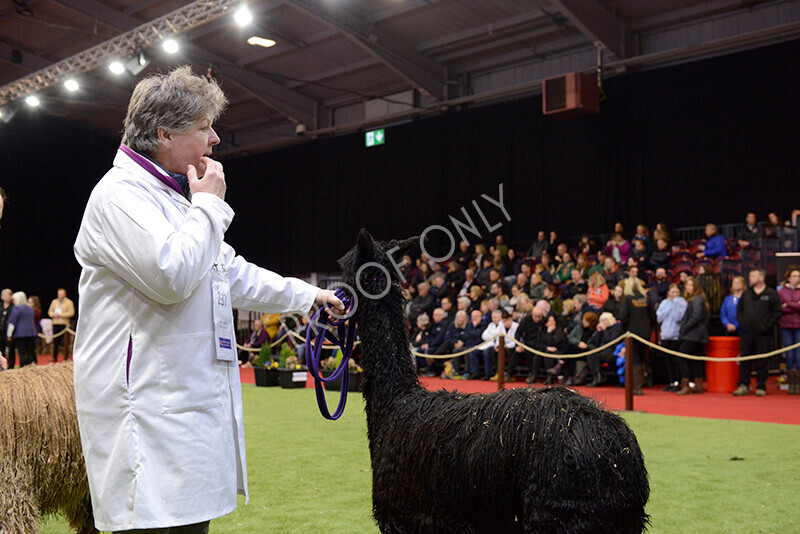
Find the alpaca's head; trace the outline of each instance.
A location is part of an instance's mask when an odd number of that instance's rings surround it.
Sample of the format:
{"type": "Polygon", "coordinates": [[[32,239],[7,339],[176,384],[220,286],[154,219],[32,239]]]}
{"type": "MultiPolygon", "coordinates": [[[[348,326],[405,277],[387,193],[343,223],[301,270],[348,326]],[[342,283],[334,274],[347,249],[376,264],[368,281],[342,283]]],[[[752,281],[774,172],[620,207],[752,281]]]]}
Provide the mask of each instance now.
{"type": "Polygon", "coordinates": [[[389,294],[400,295],[400,286],[404,281],[400,272],[402,257],[406,254],[415,246],[419,244],[419,237],[414,237],[400,241],[392,240],[388,242],[374,241],[371,235],[365,229],[361,229],[358,236],[356,246],[341,258],[338,262],[343,272],[343,282],[356,291],[360,302],[364,299],[378,300],[389,294]]]}

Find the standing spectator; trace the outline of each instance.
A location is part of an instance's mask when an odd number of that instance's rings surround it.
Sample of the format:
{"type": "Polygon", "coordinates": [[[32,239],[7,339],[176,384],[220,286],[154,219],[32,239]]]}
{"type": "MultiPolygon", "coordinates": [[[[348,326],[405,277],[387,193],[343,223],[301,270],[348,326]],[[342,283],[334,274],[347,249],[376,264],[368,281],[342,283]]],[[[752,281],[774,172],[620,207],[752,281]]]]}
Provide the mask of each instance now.
{"type": "MultiPolygon", "coordinates": [[[[269,340],[267,332],[264,328],[261,320],[255,320],[253,324],[253,330],[243,346],[246,349],[259,349],[269,340]]],[[[252,359],[252,352],[247,350],[239,350],[239,359],[240,365],[249,364],[252,359]]]]}
{"type": "Polygon", "coordinates": [[[63,331],[70,326],[70,322],[75,314],[75,309],[74,304],[71,299],[67,298],[67,291],[60,287],[57,291],[57,298],[51,302],[48,312],[49,317],[53,320],[53,349],[52,362],[58,362],[57,357],[62,344],[64,348],[64,360],[68,360],[68,346],[67,333],[63,331]]]}
{"type": "Polygon", "coordinates": [[[648,260],[650,269],[655,270],[660,268],[669,269],[671,265],[671,253],[668,247],[668,243],[666,239],[659,237],[661,238],[656,239],[656,245],[655,250],[652,251],[648,260]]]}
{"type": "MultiPolygon", "coordinates": [[[[786,272],[784,284],[780,287],[779,292],[783,314],[780,321],[780,330],[782,341],[784,347],[800,343],[800,269],[791,266],[786,272]]],[[[800,348],[796,348],[786,352],[786,365],[789,378],[789,394],[800,395],[800,348]]]]}
{"type": "MultiPolygon", "coordinates": [[[[752,269],[749,274],[750,287],[743,293],[737,307],[737,316],[740,327],[741,355],[745,356],[769,352],[771,348],[771,341],[773,329],[780,321],[783,315],[780,297],[776,291],[765,284],[765,271],[761,269],[752,269]]],[[[753,360],[740,362],[740,368],[739,387],[733,393],[737,396],[743,396],[749,394],[749,387],[753,365],[753,360]]],[[[765,396],[768,371],[766,357],[755,360],[757,377],[756,396],[765,396]]]]}
{"type": "Polygon", "coordinates": [[[37,331],[34,322],[34,311],[27,303],[27,296],[22,292],[17,292],[12,295],[14,305],[8,319],[8,324],[6,332],[7,338],[10,345],[10,357],[9,361],[13,367],[15,356],[15,351],[19,350],[20,368],[27,365],[36,364],[35,343],[37,336],[37,331]]]}
{"type": "Polygon", "coordinates": [[[717,259],[728,255],[727,247],[727,243],[724,236],[719,233],[716,224],[708,223],[705,228],[706,242],[704,248],[696,254],[698,258],[704,257],[717,259]]]}
{"type": "MultiPolygon", "coordinates": [[[[622,282],[623,290],[623,298],[620,305],[619,318],[624,330],[632,333],[649,341],[654,317],[654,310],[650,301],[647,297],[647,292],[639,278],[629,277],[622,282]]],[[[645,375],[645,364],[647,352],[647,346],[634,339],[633,344],[634,348],[633,355],[634,395],[642,395],[645,375]]]]}
{"type": "Polygon", "coordinates": [[[617,264],[625,265],[627,262],[631,252],[631,246],[629,241],[625,240],[621,232],[616,232],[607,243],[605,250],[606,254],[616,260],[617,264]]]}
{"type": "MultiPolygon", "coordinates": [[[[692,355],[705,356],[705,346],[709,340],[707,325],[709,314],[709,307],[701,286],[694,277],[687,277],[684,286],[684,293],[687,304],[687,309],[681,321],[679,336],[679,352],[692,355]]],[[[680,366],[681,382],[679,391],[675,394],[682,395],[693,393],[704,393],[703,384],[705,376],[705,365],[704,361],[691,360],[681,357],[680,366]]]]}
{"type": "Polygon", "coordinates": [[[713,316],[719,313],[722,299],[722,292],[720,283],[717,277],[713,272],[712,268],[708,264],[702,263],[697,266],[697,279],[703,289],[710,307],[710,312],[713,316]]]}
{"type": "Polygon", "coordinates": [[[757,246],[757,242],[763,235],[763,230],[757,222],[756,214],[751,212],[746,215],[745,222],[745,227],[741,229],[737,237],[741,248],[743,249],[757,246]]]}
{"type": "Polygon", "coordinates": [[[783,223],[778,215],[774,212],[770,212],[767,217],[767,221],[763,228],[764,237],[769,237],[776,238],[780,236],[780,229],[783,223]]]}
{"type": "MultiPolygon", "coordinates": [[[[36,328],[37,334],[41,332],[41,328],[40,323],[42,316],[42,312],[41,301],[39,297],[35,295],[28,297],[27,303],[34,311],[34,323],[36,328]]],[[[37,336],[36,345],[36,350],[37,354],[41,353],[41,349],[44,341],[43,339],[37,336]]]]}
{"type": "Polygon", "coordinates": [[[596,272],[589,275],[587,294],[589,302],[589,305],[597,311],[600,310],[609,298],[609,289],[605,282],[605,278],[599,273],[596,272]]]}
{"type": "Polygon", "coordinates": [[[537,234],[537,239],[533,243],[531,247],[528,252],[528,254],[530,257],[538,259],[546,252],[549,245],[546,234],[544,230],[539,230],[537,234]]]}
{"type": "MultiPolygon", "coordinates": [[[[679,350],[679,342],[680,324],[685,314],[688,305],[685,299],[681,297],[679,287],[674,283],[669,286],[666,299],[662,300],[658,306],[656,314],[657,320],[660,325],[660,334],[661,346],[667,349],[675,351],[679,350]]],[[[679,382],[680,378],[678,360],[676,356],[664,353],[664,357],[667,379],[667,386],[664,391],[676,392],[680,390],[679,382]]]]}
{"type": "MultiPolygon", "coordinates": [[[[2,310],[0,310],[0,355],[6,355],[8,345],[6,333],[8,322],[8,318],[13,309],[14,304],[12,298],[13,291],[7,288],[0,293],[0,297],[2,300],[2,310]]],[[[12,359],[11,364],[12,369],[14,366],[14,362],[12,359]]]]}
{"type": "Polygon", "coordinates": [[[737,310],[739,301],[746,288],[746,282],[742,276],[735,276],[731,283],[731,292],[724,300],[721,306],[720,313],[720,318],[726,335],[738,335],[739,331],[739,324],[737,316],[737,310]]]}

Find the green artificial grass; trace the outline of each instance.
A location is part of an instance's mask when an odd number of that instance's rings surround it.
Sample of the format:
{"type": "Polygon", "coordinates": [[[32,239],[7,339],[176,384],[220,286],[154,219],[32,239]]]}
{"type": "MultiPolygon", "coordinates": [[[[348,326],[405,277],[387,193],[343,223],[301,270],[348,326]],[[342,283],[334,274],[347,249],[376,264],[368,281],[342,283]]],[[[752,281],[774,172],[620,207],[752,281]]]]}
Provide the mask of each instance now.
{"type": "MultiPolygon", "coordinates": [[[[777,533],[800,532],[800,426],[629,413],[625,416],[643,448],[651,480],[651,496],[647,510],[651,515],[651,533],[777,533]]],[[[243,385],[250,501],[245,507],[243,497],[236,512],[212,522],[211,533],[374,533],[379,532],[371,516],[371,479],[364,410],[360,395],[352,394],[342,419],[333,422],[324,420],[318,413],[313,390],[287,390],[243,385]]],[[[59,534],[71,532],[62,518],[50,518],[42,527],[43,534],[59,534]]],[[[339,396],[329,394],[332,412],[339,396]]]]}

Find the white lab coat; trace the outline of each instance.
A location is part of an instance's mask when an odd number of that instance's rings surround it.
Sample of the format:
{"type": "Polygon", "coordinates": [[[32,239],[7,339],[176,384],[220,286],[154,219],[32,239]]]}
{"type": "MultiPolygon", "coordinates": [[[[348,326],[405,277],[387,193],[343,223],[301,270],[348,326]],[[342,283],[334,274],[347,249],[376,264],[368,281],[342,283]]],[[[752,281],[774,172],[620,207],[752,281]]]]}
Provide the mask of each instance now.
{"type": "Polygon", "coordinates": [[[119,150],[112,169],[98,182],[89,199],[73,251],[81,266],[79,318],[74,350],[74,372],[78,418],[96,525],[99,530],[155,528],[191,524],[216,518],[235,510],[237,493],[248,495],[239,372],[235,354],[232,362],[217,361],[214,339],[211,270],[215,262],[228,267],[232,306],[266,313],[309,312],[318,289],[298,279],[286,278],[246,262],[222,238],[234,215],[228,204],[212,194],[196,193],[191,203],[119,150]]]}

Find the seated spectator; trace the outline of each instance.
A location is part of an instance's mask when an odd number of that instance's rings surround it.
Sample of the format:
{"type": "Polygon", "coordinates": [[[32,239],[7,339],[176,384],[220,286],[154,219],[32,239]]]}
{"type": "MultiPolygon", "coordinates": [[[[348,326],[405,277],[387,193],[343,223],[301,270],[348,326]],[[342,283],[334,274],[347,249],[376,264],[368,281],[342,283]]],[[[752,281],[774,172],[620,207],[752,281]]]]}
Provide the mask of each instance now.
{"type": "Polygon", "coordinates": [[[485,245],[481,243],[477,243],[474,248],[475,252],[473,259],[478,266],[478,267],[482,268],[483,264],[483,260],[488,258],[488,252],[485,245]]]}
{"type": "Polygon", "coordinates": [[[619,284],[610,291],[610,295],[608,300],[604,304],[601,309],[601,312],[607,312],[612,314],[616,316],[619,314],[620,304],[623,297],[623,288],[621,284],[619,284]]]}
{"type": "Polygon", "coordinates": [[[490,287],[490,294],[493,299],[498,299],[500,307],[507,305],[510,298],[507,293],[504,281],[499,281],[493,283],[490,287]]]}
{"type": "MultiPolygon", "coordinates": [[[[473,340],[472,333],[469,329],[470,325],[467,314],[462,311],[458,311],[454,323],[448,326],[445,337],[445,341],[437,351],[437,355],[450,354],[474,345],[467,345],[473,340]]],[[[449,360],[452,367],[452,376],[443,371],[441,378],[445,379],[450,378],[458,378],[461,374],[461,356],[456,356],[449,360]]]]}
{"type": "Polygon", "coordinates": [[[671,283],[667,277],[667,272],[664,267],[660,267],[655,270],[654,279],[647,287],[651,290],[649,294],[656,294],[658,297],[655,302],[659,302],[666,298],[671,283]]]}
{"type": "Polygon", "coordinates": [[[518,299],[516,304],[514,310],[522,313],[523,315],[529,313],[533,307],[533,303],[529,296],[525,294],[521,294],[518,299]]]}
{"type": "Polygon", "coordinates": [[[416,322],[416,317],[422,313],[431,313],[436,306],[436,298],[430,293],[431,285],[425,281],[417,285],[417,296],[410,302],[409,307],[408,316],[409,320],[412,324],[416,322]]]}
{"type": "Polygon", "coordinates": [[[537,239],[533,243],[531,247],[528,252],[528,255],[533,258],[538,259],[548,250],[549,244],[546,234],[544,230],[539,230],[537,234],[537,239]]]}
{"type": "Polygon", "coordinates": [[[532,354],[531,361],[531,369],[526,382],[530,384],[536,382],[536,375],[543,362],[546,370],[548,370],[544,384],[547,385],[554,383],[557,377],[555,373],[548,372],[558,363],[558,359],[554,357],[563,351],[566,344],[566,338],[563,328],[559,326],[555,316],[551,314],[546,317],[539,344],[543,349],[538,350],[552,354],[554,358],[544,357],[538,354],[532,354]]]}
{"type": "Polygon", "coordinates": [[[720,309],[720,318],[726,335],[739,335],[739,324],[737,316],[737,307],[740,299],[746,288],[746,284],[745,279],[741,276],[735,276],[731,283],[731,293],[725,297],[720,309]]]}
{"type": "Polygon", "coordinates": [[[438,273],[432,278],[429,292],[437,303],[441,301],[441,299],[450,295],[450,289],[446,282],[446,275],[442,273],[438,273]]]}
{"type": "MultiPolygon", "coordinates": [[[[670,284],[667,294],[667,298],[661,301],[656,312],[656,317],[660,327],[660,333],[661,347],[678,352],[680,324],[687,309],[687,303],[680,295],[680,290],[676,284],[670,284]]],[[[662,353],[666,368],[667,386],[662,390],[676,393],[680,388],[679,384],[680,378],[678,367],[678,356],[662,353]]]]}
{"type": "Polygon", "coordinates": [[[629,261],[632,259],[643,269],[648,269],[650,264],[649,261],[650,254],[647,246],[642,239],[637,238],[633,240],[633,247],[629,261]]]}
{"type": "MultiPolygon", "coordinates": [[[[253,324],[253,330],[247,340],[242,346],[246,349],[260,349],[268,340],[268,335],[260,320],[255,320],[253,324]]],[[[245,366],[250,364],[253,358],[257,353],[246,350],[239,350],[239,365],[245,366]]]]}
{"type": "MultiPolygon", "coordinates": [[[[600,315],[598,324],[595,332],[587,344],[589,349],[597,348],[607,344],[614,340],[619,338],[624,332],[622,327],[617,321],[614,315],[608,312],[605,312],[600,315]]],[[[613,353],[614,347],[612,346],[599,353],[595,353],[587,356],[587,362],[593,378],[587,387],[596,387],[606,382],[606,378],[601,371],[601,363],[607,363],[614,364],[615,358],[613,353]]],[[[618,290],[622,293],[622,286],[618,290]]]]}
{"type": "Polygon", "coordinates": [[[583,234],[580,239],[578,246],[581,253],[588,256],[597,253],[598,247],[595,241],[587,234],[583,234]]]}
{"type": "Polygon", "coordinates": [[[605,258],[605,269],[601,272],[610,291],[613,290],[616,285],[625,278],[624,272],[619,267],[617,261],[610,255],[605,258]]]}
{"type": "Polygon", "coordinates": [[[558,268],[561,264],[563,254],[568,251],[567,243],[559,243],[556,249],[556,254],[551,254],[550,257],[553,263],[554,270],[558,268]]]}
{"type": "Polygon", "coordinates": [[[671,235],[665,222],[660,222],[656,224],[655,229],[653,233],[653,239],[657,241],[659,239],[664,239],[668,246],[671,242],[671,235]]]}
{"type": "Polygon", "coordinates": [[[737,237],[741,248],[744,249],[753,246],[757,246],[757,242],[763,235],[763,230],[757,222],[756,214],[751,212],[746,215],[745,222],[746,223],[744,228],[740,230],[737,237]]]}
{"type": "MultiPolygon", "coordinates": [[[[595,333],[598,322],[598,315],[590,311],[583,314],[579,323],[568,332],[567,344],[563,353],[572,354],[577,354],[588,350],[588,342],[595,333]]],[[[586,377],[588,373],[588,367],[583,359],[579,360],[572,358],[566,360],[566,386],[576,385],[582,385],[586,383],[586,377]]]]}
{"type": "Polygon", "coordinates": [[[445,275],[448,289],[448,295],[453,296],[457,295],[462,287],[465,277],[464,271],[461,268],[461,264],[456,261],[452,261],[448,263],[445,275]]]}
{"type": "MultiPolygon", "coordinates": [[[[433,312],[433,324],[429,326],[428,339],[421,344],[419,352],[423,352],[427,354],[437,354],[440,348],[445,344],[447,331],[450,325],[445,321],[446,316],[444,312],[441,308],[436,308],[433,312]]],[[[433,370],[435,359],[426,359],[426,361],[421,363],[422,367],[427,370],[422,374],[427,377],[436,376],[436,372],[433,370]]],[[[465,311],[463,316],[467,317],[465,311]]]]}
{"type": "Polygon", "coordinates": [[[669,269],[671,266],[671,252],[669,249],[667,240],[660,237],[656,241],[656,247],[650,255],[648,260],[649,268],[655,271],[660,268],[669,269]]]}
{"type": "Polygon", "coordinates": [[[480,309],[480,303],[484,297],[484,291],[482,287],[478,286],[474,286],[470,288],[469,297],[471,301],[470,308],[469,306],[470,311],[476,309],[480,309]]]}
{"type": "Polygon", "coordinates": [[[516,277],[516,284],[522,293],[529,293],[530,287],[530,282],[527,275],[521,271],[516,277]]]}
{"type": "Polygon", "coordinates": [[[430,278],[433,274],[430,265],[426,262],[421,261],[417,259],[417,272],[416,279],[409,282],[418,287],[422,283],[427,283],[430,278]]]}
{"type": "Polygon", "coordinates": [[[494,268],[489,271],[489,282],[485,287],[484,285],[485,290],[488,290],[492,284],[498,282],[502,277],[500,270],[494,268]]]}
{"type": "Polygon", "coordinates": [[[494,250],[492,258],[492,270],[496,270],[499,274],[500,277],[506,276],[508,269],[506,264],[507,258],[504,257],[503,258],[499,250],[494,250]]]}
{"type": "Polygon", "coordinates": [[[534,272],[540,275],[541,279],[546,283],[553,283],[553,278],[551,268],[549,261],[549,255],[545,254],[542,257],[540,262],[534,268],[534,272]]]}
{"type": "Polygon", "coordinates": [[[570,280],[566,286],[562,289],[562,298],[566,299],[570,299],[579,294],[585,294],[588,289],[588,284],[583,279],[579,270],[575,268],[573,268],[570,273],[570,280]]]}
{"type": "Polygon", "coordinates": [[[544,294],[544,299],[549,303],[550,307],[550,313],[557,316],[561,315],[563,308],[563,303],[561,299],[558,295],[557,287],[553,284],[549,284],[545,287],[544,294]]]}
{"type": "MultiPolygon", "coordinates": [[[[418,352],[423,352],[426,350],[422,347],[428,348],[430,319],[428,315],[424,313],[417,317],[415,326],[412,330],[409,337],[411,341],[412,348],[418,352]]],[[[423,374],[429,370],[429,366],[428,359],[417,356],[416,358],[418,371],[423,374]]]]}
{"type": "Polygon", "coordinates": [[[471,268],[464,271],[464,280],[461,285],[457,293],[459,297],[467,296],[471,287],[475,285],[480,286],[479,282],[475,278],[475,271],[471,268]]]}
{"type": "Polygon", "coordinates": [[[587,277],[594,273],[598,273],[602,274],[605,269],[605,264],[606,254],[602,251],[598,251],[597,256],[597,263],[589,267],[587,277]]]}
{"type": "Polygon", "coordinates": [[[566,329],[571,321],[575,312],[575,304],[573,299],[570,298],[562,300],[562,311],[560,315],[556,316],[556,320],[559,325],[562,329],[566,329]]]}
{"type": "Polygon", "coordinates": [[[453,302],[453,297],[449,296],[446,296],[441,299],[440,306],[446,313],[446,320],[448,323],[452,323],[455,317],[455,312],[453,302]]]}
{"type": "Polygon", "coordinates": [[[588,273],[589,267],[587,257],[585,253],[579,253],[576,259],[575,267],[580,273],[582,278],[588,278],[588,273]]]}
{"type": "Polygon", "coordinates": [[[456,302],[457,309],[451,313],[447,316],[453,318],[449,322],[455,319],[455,312],[460,311],[464,311],[467,313],[471,313],[472,304],[472,300],[467,296],[463,297],[459,297],[456,302]]]}
{"type": "Polygon", "coordinates": [[[534,273],[531,277],[529,296],[535,301],[544,298],[544,290],[547,284],[543,280],[542,276],[538,273],[534,273]]]}
{"type": "Polygon", "coordinates": [[[624,235],[624,228],[622,223],[620,222],[616,222],[614,226],[614,233],[619,233],[620,235],[624,235]]]}
{"type": "Polygon", "coordinates": [[[701,251],[696,254],[698,258],[706,257],[714,259],[727,256],[728,255],[727,242],[724,236],[719,233],[716,225],[711,223],[707,224],[705,229],[706,241],[705,245],[701,251]]]}
{"type": "Polygon", "coordinates": [[[508,249],[507,254],[507,271],[509,276],[516,275],[520,274],[524,261],[522,257],[518,255],[514,249],[508,249]]]}
{"type": "Polygon", "coordinates": [[[571,276],[570,274],[575,264],[570,253],[568,251],[564,251],[561,257],[560,263],[553,276],[553,283],[560,284],[569,281],[571,276]]]}
{"type": "Polygon", "coordinates": [[[589,276],[587,295],[589,299],[589,305],[596,310],[600,310],[609,297],[609,289],[605,282],[605,278],[599,273],[595,272],[589,276]]]}
{"type": "Polygon", "coordinates": [[[633,241],[639,240],[642,241],[645,247],[645,250],[649,250],[651,245],[650,231],[646,225],[640,224],[636,226],[636,233],[633,238],[633,241]]]}
{"type": "Polygon", "coordinates": [[[620,232],[616,232],[606,244],[605,253],[609,256],[616,260],[617,263],[622,265],[626,264],[631,252],[631,245],[623,236],[620,232]]]}
{"type": "Polygon", "coordinates": [[[469,246],[467,242],[462,240],[459,244],[459,250],[457,253],[455,258],[458,264],[462,266],[467,266],[474,256],[472,252],[469,250],[469,246]]]}
{"type": "MultiPolygon", "coordinates": [[[[470,379],[478,379],[489,380],[494,373],[497,349],[501,340],[496,338],[493,342],[481,350],[472,351],[468,356],[470,368],[470,379]],[[484,374],[480,373],[479,364],[480,357],[484,362],[484,374]]],[[[481,334],[481,340],[486,341],[500,334],[506,334],[506,329],[502,320],[503,316],[509,314],[500,310],[494,310],[491,315],[491,321],[483,330],[481,334]]],[[[507,351],[514,346],[513,341],[505,339],[505,344],[507,351]]]]}
{"type": "Polygon", "coordinates": [[[499,233],[495,238],[495,244],[492,248],[496,251],[500,253],[500,255],[503,260],[507,257],[509,248],[505,242],[503,236],[499,233]]]}

